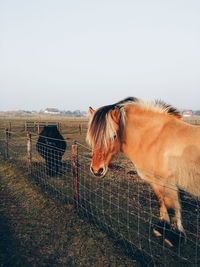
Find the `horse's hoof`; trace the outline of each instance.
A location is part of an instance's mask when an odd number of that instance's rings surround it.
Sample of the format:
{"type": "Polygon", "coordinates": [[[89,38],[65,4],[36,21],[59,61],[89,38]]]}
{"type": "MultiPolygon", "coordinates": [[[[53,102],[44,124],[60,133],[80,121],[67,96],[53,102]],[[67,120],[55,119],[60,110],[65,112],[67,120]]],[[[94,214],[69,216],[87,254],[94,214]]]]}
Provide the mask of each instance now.
{"type": "Polygon", "coordinates": [[[153,232],[156,237],[161,237],[162,235],[157,229],[153,228],[153,232]]]}
{"type": "Polygon", "coordinates": [[[161,221],[156,225],[152,225],[153,229],[153,232],[156,237],[162,237],[162,238],[164,242],[167,246],[172,247],[177,246],[181,244],[186,240],[186,236],[185,233],[181,232],[176,229],[173,229],[169,223],[165,221],[161,221]]]}
{"type": "Polygon", "coordinates": [[[180,230],[174,229],[172,228],[171,230],[166,233],[165,238],[165,239],[171,243],[175,246],[179,246],[181,244],[186,242],[186,237],[185,233],[178,231],[180,230]]]}
{"type": "Polygon", "coordinates": [[[169,230],[171,228],[169,223],[166,221],[159,221],[159,223],[157,224],[152,225],[154,235],[157,237],[160,237],[166,234],[164,233],[169,230]]]}
{"type": "Polygon", "coordinates": [[[164,239],[165,244],[169,247],[171,248],[175,246],[174,245],[170,240],[166,239],[164,239]]]}

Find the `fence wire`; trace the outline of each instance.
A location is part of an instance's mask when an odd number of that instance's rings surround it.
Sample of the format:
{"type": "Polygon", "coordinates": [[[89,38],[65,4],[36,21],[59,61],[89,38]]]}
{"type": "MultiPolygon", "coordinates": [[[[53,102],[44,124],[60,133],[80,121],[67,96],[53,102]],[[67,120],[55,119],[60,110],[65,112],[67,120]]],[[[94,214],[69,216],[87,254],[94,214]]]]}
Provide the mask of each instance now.
{"type": "MultiPolygon", "coordinates": [[[[123,245],[124,250],[131,254],[146,258],[146,263],[150,265],[156,265],[160,263],[167,266],[173,266],[178,263],[190,266],[196,266],[200,265],[199,237],[199,201],[184,192],[180,194],[182,209],[183,224],[186,231],[186,242],[182,242],[181,238],[176,246],[170,248],[163,238],[155,237],[152,232],[153,225],[158,227],[159,209],[158,202],[149,184],[140,179],[133,165],[121,155],[111,164],[107,175],[103,178],[96,178],[90,174],[89,168],[91,157],[91,150],[80,143],[76,143],[78,147],[78,160],[77,164],[78,180],[78,192],[79,200],[77,210],[79,214],[105,231],[116,240],[123,245]]],[[[61,160],[50,141],[48,144],[38,143],[38,134],[32,133],[31,139],[31,162],[28,162],[27,135],[25,132],[9,132],[9,136],[5,137],[5,133],[1,131],[0,140],[0,154],[10,160],[16,162],[18,166],[26,168],[30,179],[31,179],[44,189],[48,194],[57,199],[64,205],[74,205],[73,174],[71,160],[71,149],[72,143],[67,140],[67,148],[61,160]]],[[[163,232],[169,230],[164,227],[163,232]]]]}
{"type": "MultiPolygon", "coordinates": [[[[138,177],[134,167],[122,167],[120,159],[110,166],[111,168],[110,173],[103,179],[93,177],[88,172],[89,162],[79,154],[79,185],[80,211],[86,213],[96,224],[101,225],[109,232],[114,234],[116,239],[121,241],[127,247],[134,252],[136,247],[156,262],[162,262],[168,266],[177,262],[198,265],[200,261],[199,248],[199,201],[192,199],[188,194],[181,192],[181,198],[183,222],[187,238],[186,243],[181,241],[181,236],[177,245],[172,248],[167,245],[162,238],[155,237],[152,232],[153,225],[158,227],[159,207],[157,200],[149,185],[138,177]]],[[[162,231],[167,231],[167,228],[162,231]]]]}

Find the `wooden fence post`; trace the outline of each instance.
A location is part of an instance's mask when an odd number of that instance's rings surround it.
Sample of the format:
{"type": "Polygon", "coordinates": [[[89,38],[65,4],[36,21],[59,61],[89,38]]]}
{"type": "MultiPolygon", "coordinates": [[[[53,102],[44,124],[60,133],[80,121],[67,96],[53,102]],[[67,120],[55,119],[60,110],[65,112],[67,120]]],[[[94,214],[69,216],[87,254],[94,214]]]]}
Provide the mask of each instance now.
{"type": "Polygon", "coordinates": [[[7,146],[9,146],[8,142],[9,136],[9,132],[7,127],[5,130],[5,156],[7,160],[9,156],[9,147],[7,146]]]}
{"type": "Polygon", "coordinates": [[[38,121],[37,126],[37,132],[39,136],[40,133],[40,123],[38,121]]]}
{"type": "Polygon", "coordinates": [[[12,128],[11,122],[9,122],[9,138],[11,138],[11,134],[12,128]]]}
{"type": "Polygon", "coordinates": [[[79,124],[79,132],[81,136],[82,133],[82,124],[79,124]]]}
{"type": "Polygon", "coordinates": [[[61,122],[58,122],[58,128],[60,132],[62,131],[61,124],[61,122]]]}
{"type": "Polygon", "coordinates": [[[37,128],[37,122],[34,121],[34,132],[36,132],[37,128]]]}
{"type": "Polygon", "coordinates": [[[78,172],[78,146],[75,140],[74,143],[72,146],[72,165],[73,181],[73,190],[74,204],[74,208],[77,209],[79,204],[79,189],[78,172]]]}
{"type": "Polygon", "coordinates": [[[32,137],[30,133],[27,133],[27,153],[28,163],[27,161],[28,169],[29,173],[31,173],[32,157],[32,137]]]}

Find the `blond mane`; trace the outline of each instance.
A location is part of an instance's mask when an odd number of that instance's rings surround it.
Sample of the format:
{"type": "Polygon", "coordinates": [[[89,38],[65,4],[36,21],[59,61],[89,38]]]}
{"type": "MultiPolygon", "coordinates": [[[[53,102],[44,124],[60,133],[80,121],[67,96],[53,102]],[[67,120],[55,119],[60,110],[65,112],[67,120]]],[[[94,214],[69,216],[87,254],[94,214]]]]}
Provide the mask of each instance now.
{"type": "Polygon", "coordinates": [[[149,101],[144,100],[135,98],[131,101],[131,98],[126,99],[117,103],[120,103],[117,105],[123,108],[124,108],[128,105],[136,105],[142,109],[156,112],[161,113],[172,115],[178,118],[180,118],[182,117],[180,111],[176,108],[169,104],[168,104],[161,100],[149,101]]]}
{"type": "Polygon", "coordinates": [[[93,148],[96,146],[107,146],[110,141],[114,140],[117,135],[119,136],[125,124],[125,108],[129,105],[137,106],[142,109],[151,111],[161,113],[172,115],[178,118],[182,118],[180,112],[174,107],[160,100],[152,101],[147,101],[139,99],[133,97],[129,97],[112,105],[104,106],[96,110],[94,114],[90,119],[88,127],[87,135],[86,139],[89,145],[93,148]],[[115,109],[119,109],[120,113],[120,132],[117,133],[116,128],[116,124],[113,120],[111,116],[111,111],[115,109]]]}

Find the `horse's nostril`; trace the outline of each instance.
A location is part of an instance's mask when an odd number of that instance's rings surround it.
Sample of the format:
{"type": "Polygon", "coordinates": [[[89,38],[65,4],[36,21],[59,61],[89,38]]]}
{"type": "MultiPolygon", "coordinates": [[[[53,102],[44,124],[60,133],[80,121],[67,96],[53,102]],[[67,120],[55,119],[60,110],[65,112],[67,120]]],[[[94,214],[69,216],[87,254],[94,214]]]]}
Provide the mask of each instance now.
{"type": "Polygon", "coordinates": [[[100,168],[96,170],[94,169],[92,168],[94,167],[90,167],[90,171],[96,176],[102,176],[103,172],[104,172],[104,168],[100,168]]]}
{"type": "Polygon", "coordinates": [[[98,171],[98,174],[101,175],[103,173],[104,169],[102,168],[101,167],[98,171]]]}

